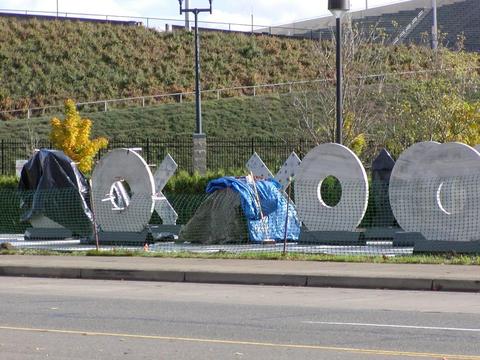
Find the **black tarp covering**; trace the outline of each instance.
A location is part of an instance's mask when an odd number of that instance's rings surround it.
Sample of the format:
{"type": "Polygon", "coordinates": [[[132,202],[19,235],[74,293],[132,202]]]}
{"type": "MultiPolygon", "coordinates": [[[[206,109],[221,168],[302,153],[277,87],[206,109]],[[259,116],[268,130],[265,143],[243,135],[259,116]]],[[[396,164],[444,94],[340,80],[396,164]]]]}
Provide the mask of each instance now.
{"type": "Polygon", "coordinates": [[[90,187],[86,178],[78,169],[73,161],[62,152],[57,150],[41,149],[32,156],[22,169],[18,190],[20,191],[21,202],[20,206],[23,211],[21,221],[29,221],[33,216],[42,215],[52,220],[70,230],[76,235],[90,235],[93,216],[90,207],[90,187]]]}

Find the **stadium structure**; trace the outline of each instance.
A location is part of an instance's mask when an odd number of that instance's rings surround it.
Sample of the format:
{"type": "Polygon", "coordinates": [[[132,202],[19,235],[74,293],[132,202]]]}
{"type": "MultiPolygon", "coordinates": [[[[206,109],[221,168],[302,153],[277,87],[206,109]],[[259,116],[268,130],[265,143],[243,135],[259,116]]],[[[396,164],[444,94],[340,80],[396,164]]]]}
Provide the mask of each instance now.
{"type": "MultiPolygon", "coordinates": [[[[362,29],[368,29],[374,27],[383,31],[386,37],[386,41],[392,44],[408,43],[423,44],[430,44],[434,14],[432,0],[412,0],[348,13],[352,23],[362,29]]],[[[459,42],[459,38],[463,39],[464,49],[468,51],[480,51],[480,0],[436,0],[437,8],[437,18],[439,38],[443,45],[450,48],[456,48],[459,42]]],[[[299,21],[267,29],[271,34],[287,36],[304,37],[319,39],[331,39],[334,33],[335,20],[332,16],[299,21]]]]}

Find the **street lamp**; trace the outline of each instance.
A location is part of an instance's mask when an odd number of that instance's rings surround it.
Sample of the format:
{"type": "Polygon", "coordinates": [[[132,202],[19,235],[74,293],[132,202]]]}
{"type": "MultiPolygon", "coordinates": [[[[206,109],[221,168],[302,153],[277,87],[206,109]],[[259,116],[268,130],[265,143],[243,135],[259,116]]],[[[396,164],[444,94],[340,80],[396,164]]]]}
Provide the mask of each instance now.
{"type": "Polygon", "coordinates": [[[336,128],[335,139],[336,143],[342,144],[343,113],[342,92],[342,68],[341,45],[342,36],[341,27],[341,19],[344,14],[350,10],[350,0],[328,0],[328,9],[336,18],[336,128]]]}
{"type": "Polygon", "coordinates": [[[212,0],[209,0],[209,8],[182,8],[183,0],[178,0],[180,8],[180,16],[185,12],[189,12],[194,14],[195,20],[195,80],[195,89],[196,111],[196,134],[203,134],[202,127],[201,102],[200,75],[200,46],[198,28],[198,14],[202,12],[207,12],[212,13],[212,0]]]}

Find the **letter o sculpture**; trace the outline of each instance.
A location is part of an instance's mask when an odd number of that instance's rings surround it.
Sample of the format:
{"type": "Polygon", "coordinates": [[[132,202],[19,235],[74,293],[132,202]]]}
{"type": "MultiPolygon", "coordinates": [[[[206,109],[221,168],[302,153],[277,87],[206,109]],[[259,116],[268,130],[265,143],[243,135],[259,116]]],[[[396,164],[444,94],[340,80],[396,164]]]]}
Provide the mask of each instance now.
{"type": "Polygon", "coordinates": [[[92,188],[95,214],[96,220],[102,231],[123,232],[142,232],[150,219],[154,209],[154,201],[153,197],[155,190],[154,180],[149,166],[139,154],[132,150],[126,149],[114,149],[101,158],[100,162],[95,167],[92,176],[92,188]],[[131,194],[129,205],[122,209],[115,208],[112,201],[107,197],[112,196],[112,185],[116,182],[121,180],[127,182],[130,188],[131,194]]]}
{"type": "Polygon", "coordinates": [[[451,143],[441,144],[434,142],[421,142],[413,145],[402,153],[396,163],[391,175],[389,193],[391,207],[397,221],[404,231],[411,232],[420,232],[427,240],[454,241],[467,241],[478,240],[480,235],[480,153],[473,148],[461,143],[451,143]]]}
{"type": "Polygon", "coordinates": [[[302,161],[295,176],[295,202],[299,218],[310,231],[354,231],[361,221],[366,211],[368,200],[368,182],[365,170],[361,162],[353,152],[343,145],[332,143],[326,143],[318,146],[311,150],[302,161]],[[322,199],[320,191],[321,183],[329,176],[335,176],[339,181],[342,188],[342,194],[339,203],[332,207],[327,205],[322,199]]]}

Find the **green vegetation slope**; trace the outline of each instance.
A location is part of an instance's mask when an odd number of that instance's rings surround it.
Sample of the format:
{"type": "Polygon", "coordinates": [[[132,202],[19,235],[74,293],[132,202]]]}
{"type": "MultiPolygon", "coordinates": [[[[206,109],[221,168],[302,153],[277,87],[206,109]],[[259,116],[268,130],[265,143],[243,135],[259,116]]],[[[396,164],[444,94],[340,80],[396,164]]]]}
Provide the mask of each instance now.
{"type": "MultiPolygon", "coordinates": [[[[142,95],[192,91],[194,84],[194,38],[191,32],[162,33],[139,26],[126,26],[81,22],[30,20],[21,20],[0,17],[0,109],[20,108],[24,106],[41,106],[60,103],[69,96],[79,101],[128,97],[142,95]]],[[[321,70],[313,66],[316,43],[306,40],[280,39],[269,37],[251,37],[237,34],[205,33],[202,37],[202,80],[204,89],[208,89],[278,82],[289,80],[318,78],[321,70]]]]}
{"type": "MultiPolygon", "coordinates": [[[[190,91],[194,91],[194,35],[189,32],[162,33],[142,26],[123,26],[107,24],[69,21],[24,20],[0,17],[0,110],[60,104],[67,98],[72,98],[79,102],[145,95],[190,91]]],[[[202,89],[209,89],[322,78],[334,76],[334,58],[331,44],[327,42],[237,34],[208,32],[202,34],[202,89]]],[[[458,63],[458,59],[449,55],[448,51],[442,52],[439,60],[433,60],[432,52],[423,47],[395,47],[373,46],[364,53],[362,66],[356,65],[355,71],[361,75],[382,72],[423,70],[438,66],[449,67],[458,63]]],[[[478,57],[473,54],[462,54],[462,61],[478,67],[478,57]]]]}
{"type": "MultiPolygon", "coordinates": [[[[144,27],[78,22],[27,20],[0,17],[0,110],[60,104],[67,98],[84,101],[176,92],[193,91],[194,77],[193,50],[193,36],[190,32],[161,33],[144,27]]],[[[441,47],[436,53],[426,47],[410,46],[384,46],[379,43],[357,42],[358,37],[352,36],[345,42],[345,143],[361,145],[371,156],[381,146],[401,150],[413,142],[429,139],[446,140],[438,136],[446,127],[444,120],[451,117],[452,111],[479,99],[478,91],[480,55],[475,53],[453,52],[441,47]],[[382,73],[397,73],[389,78],[364,76],[382,73]]],[[[327,42],[225,33],[202,33],[202,89],[211,89],[290,81],[335,78],[335,51],[331,43],[327,42]]],[[[205,99],[203,109],[205,131],[210,136],[226,137],[257,136],[305,136],[316,142],[332,141],[334,130],[335,94],[333,81],[326,81],[313,87],[297,88],[290,94],[276,95],[266,92],[258,97],[238,97],[238,92],[224,93],[219,100],[205,99]]],[[[111,137],[158,137],[192,133],[194,129],[194,107],[192,102],[177,103],[171,98],[169,103],[153,106],[119,109],[107,112],[88,113],[93,109],[81,109],[83,115],[94,120],[93,134],[111,137]]],[[[41,118],[0,121],[0,138],[46,138],[49,131],[48,122],[52,114],[41,118]]]]}

